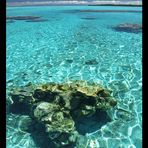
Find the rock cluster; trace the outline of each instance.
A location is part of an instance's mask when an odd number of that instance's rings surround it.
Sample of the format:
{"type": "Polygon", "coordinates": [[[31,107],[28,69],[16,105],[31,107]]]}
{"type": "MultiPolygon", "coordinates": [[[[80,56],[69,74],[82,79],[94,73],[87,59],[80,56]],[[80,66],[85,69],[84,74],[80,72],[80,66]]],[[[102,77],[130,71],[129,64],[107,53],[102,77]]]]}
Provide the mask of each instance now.
{"type": "Polygon", "coordinates": [[[61,147],[75,145],[79,136],[79,134],[75,126],[75,122],[82,117],[87,116],[91,116],[98,110],[107,110],[113,107],[117,104],[116,100],[111,96],[111,91],[100,86],[96,84],[89,84],[84,81],[75,81],[70,83],[58,84],[52,83],[41,85],[35,86],[31,84],[23,87],[11,90],[10,95],[13,102],[12,107],[14,104],[16,109],[18,105],[19,106],[23,106],[24,112],[27,112],[33,120],[44,125],[49,138],[55,145],[55,147],[61,147]]]}

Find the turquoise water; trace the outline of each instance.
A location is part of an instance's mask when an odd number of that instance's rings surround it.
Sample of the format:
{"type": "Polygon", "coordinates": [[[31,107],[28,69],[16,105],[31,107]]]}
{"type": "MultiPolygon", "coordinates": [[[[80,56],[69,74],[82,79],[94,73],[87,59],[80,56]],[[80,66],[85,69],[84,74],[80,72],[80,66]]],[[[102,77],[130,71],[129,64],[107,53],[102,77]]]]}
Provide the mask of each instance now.
{"type": "MultiPolygon", "coordinates": [[[[7,79],[7,90],[15,86],[21,86],[27,84],[30,82],[37,84],[38,83],[55,82],[66,82],[70,80],[84,80],[101,84],[113,90],[113,94],[118,101],[118,107],[107,112],[113,120],[104,125],[92,133],[86,134],[87,143],[86,148],[142,148],[142,33],[117,32],[111,28],[117,25],[124,23],[129,23],[142,24],[142,12],[81,12],[78,10],[141,10],[141,7],[136,7],[86,6],[45,6],[39,7],[7,7],[7,16],[39,16],[47,21],[41,22],[28,22],[24,20],[15,20],[17,21],[7,23],[7,39],[6,43],[7,49],[6,65],[7,71],[6,75],[7,79]],[[86,64],[90,60],[95,62],[92,64],[86,64]]],[[[7,118],[7,148],[38,148],[31,134],[20,130],[19,126],[24,118],[28,117],[24,115],[16,115],[8,113],[7,118]]]]}

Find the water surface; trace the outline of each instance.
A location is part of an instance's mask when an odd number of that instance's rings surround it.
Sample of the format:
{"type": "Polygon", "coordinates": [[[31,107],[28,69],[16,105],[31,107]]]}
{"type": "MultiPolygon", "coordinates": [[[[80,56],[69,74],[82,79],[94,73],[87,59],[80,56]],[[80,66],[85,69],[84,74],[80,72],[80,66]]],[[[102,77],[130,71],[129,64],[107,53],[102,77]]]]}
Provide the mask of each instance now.
{"type": "MultiPolygon", "coordinates": [[[[25,85],[31,82],[36,84],[50,82],[66,82],[70,80],[84,80],[101,84],[113,90],[113,94],[118,100],[118,107],[108,112],[113,120],[104,125],[94,133],[90,133],[88,128],[87,141],[88,139],[88,148],[94,141],[98,148],[142,148],[142,36],[141,32],[136,33],[132,32],[117,31],[112,28],[119,24],[129,23],[134,24],[142,24],[142,20],[141,7],[134,7],[90,6],[41,6],[36,7],[7,7],[7,17],[11,17],[14,19],[7,19],[7,39],[6,43],[7,47],[7,67],[7,90],[12,87],[25,85]],[[35,17],[39,17],[39,19],[29,19],[28,16],[35,17]],[[12,17],[18,17],[18,16],[24,19],[15,19],[12,17]],[[109,12],[111,10],[114,12],[109,12]]],[[[38,147],[33,137],[30,133],[22,132],[19,127],[20,123],[23,118],[27,118],[26,116],[10,114],[8,112],[7,119],[7,148],[18,147],[29,148],[38,147]]]]}

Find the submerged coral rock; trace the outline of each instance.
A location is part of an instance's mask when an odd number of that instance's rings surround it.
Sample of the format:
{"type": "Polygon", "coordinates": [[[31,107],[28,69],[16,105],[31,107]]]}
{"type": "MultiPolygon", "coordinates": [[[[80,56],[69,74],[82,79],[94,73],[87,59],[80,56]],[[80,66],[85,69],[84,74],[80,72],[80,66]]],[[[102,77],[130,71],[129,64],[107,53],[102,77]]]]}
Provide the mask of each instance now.
{"type": "Polygon", "coordinates": [[[39,19],[41,17],[35,16],[10,16],[5,19],[10,20],[30,20],[39,19]]]}
{"type": "Polygon", "coordinates": [[[49,20],[46,19],[34,19],[30,20],[25,21],[27,22],[45,22],[49,20]]]}
{"type": "Polygon", "coordinates": [[[96,59],[91,59],[93,60],[88,60],[84,63],[87,65],[97,65],[98,63],[96,59]]]}
{"type": "Polygon", "coordinates": [[[120,24],[115,27],[112,28],[117,31],[121,31],[122,33],[122,31],[125,32],[134,33],[138,33],[142,31],[142,25],[140,24],[136,24],[127,23],[123,24],[120,24]]]}
{"type": "Polygon", "coordinates": [[[70,83],[58,84],[52,83],[41,85],[35,86],[30,84],[30,85],[17,89],[11,91],[10,95],[14,103],[15,107],[20,106],[26,106],[27,111],[28,111],[31,118],[35,121],[45,126],[46,132],[48,134],[49,140],[52,140],[55,145],[55,147],[59,147],[68,146],[75,144],[79,136],[79,134],[75,126],[76,121],[83,117],[91,116],[98,110],[105,110],[109,109],[113,107],[117,104],[116,100],[111,96],[111,91],[96,84],[89,84],[84,81],[75,81],[70,83]]]}

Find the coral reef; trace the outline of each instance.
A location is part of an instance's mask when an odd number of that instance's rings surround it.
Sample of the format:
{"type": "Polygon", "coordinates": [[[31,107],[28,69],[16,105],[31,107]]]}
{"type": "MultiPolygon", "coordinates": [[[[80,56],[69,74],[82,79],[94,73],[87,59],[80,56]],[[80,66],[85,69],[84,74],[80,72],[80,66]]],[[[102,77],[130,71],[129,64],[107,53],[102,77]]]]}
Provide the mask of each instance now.
{"type": "Polygon", "coordinates": [[[37,16],[10,16],[6,18],[7,20],[11,21],[22,20],[28,22],[44,22],[49,20],[45,19],[40,18],[42,17],[37,16]]]}
{"type": "Polygon", "coordinates": [[[66,62],[69,63],[73,63],[73,59],[66,59],[66,62]]]}
{"type": "Polygon", "coordinates": [[[49,20],[45,19],[35,19],[31,20],[27,20],[26,22],[47,22],[49,20]]]}
{"type": "Polygon", "coordinates": [[[80,19],[89,20],[96,20],[98,18],[92,17],[83,17],[80,19]]]}
{"type": "Polygon", "coordinates": [[[18,113],[21,109],[25,113],[29,114],[32,120],[45,126],[45,129],[49,139],[54,143],[55,147],[62,147],[69,146],[71,147],[76,144],[78,139],[80,135],[75,126],[75,122],[84,117],[88,117],[94,115],[97,110],[101,110],[105,111],[112,108],[112,107],[116,106],[117,102],[111,95],[111,91],[96,84],[89,84],[84,81],[76,81],[62,84],[51,83],[40,85],[33,85],[30,83],[23,87],[11,89],[10,94],[11,98],[13,101],[11,108],[18,109],[18,113]]]}
{"type": "Polygon", "coordinates": [[[142,25],[140,24],[135,24],[127,23],[123,23],[125,24],[120,24],[112,28],[115,29],[113,30],[126,32],[133,33],[138,33],[142,31],[142,25]]]}
{"type": "Polygon", "coordinates": [[[123,12],[123,13],[127,12],[131,13],[135,12],[133,13],[141,13],[141,10],[90,10],[92,9],[86,10],[80,10],[76,9],[78,10],[64,10],[61,12],[66,13],[73,13],[71,14],[76,13],[94,13],[92,12],[99,13],[105,13],[110,12],[108,13],[113,12],[114,13],[115,12],[119,13],[117,12],[123,12]]]}
{"type": "Polygon", "coordinates": [[[137,13],[142,11],[136,10],[79,10],[79,12],[85,12],[83,13],[88,12],[137,12],[137,13]]]}
{"type": "Polygon", "coordinates": [[[91,59],[93,60],[89,60],[85,61],[85,64],[88,65],[97,65],[98,63],[96,59],[91,59]]]}
{"type": "Polygon", "coordinates": [[[10,16],[5,19],[10,20],[30,20],[39,19],[41,17],[33,16],[10,16]]]}

